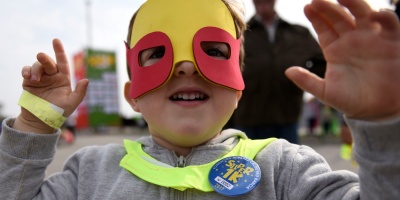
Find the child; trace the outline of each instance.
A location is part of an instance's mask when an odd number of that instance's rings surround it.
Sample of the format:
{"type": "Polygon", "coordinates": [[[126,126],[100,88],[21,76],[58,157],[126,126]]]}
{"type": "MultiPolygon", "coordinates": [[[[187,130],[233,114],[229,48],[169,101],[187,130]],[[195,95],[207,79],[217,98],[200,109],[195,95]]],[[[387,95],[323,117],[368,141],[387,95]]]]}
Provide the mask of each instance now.
{"type": "Polygon", "coordinates": [[[373,12],[363,0],[339,0],[340,5],[324,0],[315,0],[305,7],[305,12],[315,28],[328,63],[325,79],[321,79],[298,67],[294,67],[286,71],[286,75],[300,87],[345,114],[348,123],[352,130],[357,161],[360,165],[359,176],[347,171],[332,171],[324,159],[309,147],[295,145],[280,139],[248,140],[244,133],[234,130],[221,130],[234,110],[244,88],[239,69],[241,34],[245,26],[241,4],[233,0],[147,0],[133,17],[130,24],[127,45],[127,60],[132,81],[125,84],[125,97],[134,110],[142,113],[147,122],[151,137],[142,138],[137,141],[125,141],[124,146],[114,144],[84,148],[68,158],[63,171],[44,180],[46,167],[54,156],[56,141],[60,134],[59,127],[64,118],[70,115],[84,97],[88,80],[78,81],[75,91],[71,91],[67,59],[61,41],[53,40],[56,62],[42,52],[37,55],[37,63],[22,69],[24,92],[20,99],[21,113],[18,117],[5,120],[0,140],[0,199],[229,199],[235,196],[239,199],[360,199],[393,199],[400,196],[399,160],[400,118],[400,56],[400,26],[395,15],[389,11],[373,12]]]}

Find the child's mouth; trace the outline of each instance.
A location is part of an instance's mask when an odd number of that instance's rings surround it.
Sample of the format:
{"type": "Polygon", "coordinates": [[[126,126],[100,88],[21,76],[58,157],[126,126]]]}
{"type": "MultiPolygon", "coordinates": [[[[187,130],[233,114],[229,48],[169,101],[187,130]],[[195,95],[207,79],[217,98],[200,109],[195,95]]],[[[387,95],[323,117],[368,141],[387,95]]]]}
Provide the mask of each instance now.
{"type": "Polygon", "coordinates": [[[208,95],[205,94],[200,92],[180,92],[171,96],[169,99],[173,101],[203,101],[209,98],[208,95]]]}

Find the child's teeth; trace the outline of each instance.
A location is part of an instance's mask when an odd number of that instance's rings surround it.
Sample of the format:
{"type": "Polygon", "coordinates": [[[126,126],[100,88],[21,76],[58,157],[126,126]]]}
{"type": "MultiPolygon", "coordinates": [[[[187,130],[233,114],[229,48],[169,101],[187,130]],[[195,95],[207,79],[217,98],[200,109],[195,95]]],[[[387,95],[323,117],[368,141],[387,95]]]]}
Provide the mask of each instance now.
{"type": "Polygon", "coordinates": [[[177,93],[179,94],[174,94],[172,97],[172,98],[177,100],[178,99],[189,100],[204,99],[204,94],[200,93],[177,93]]]}

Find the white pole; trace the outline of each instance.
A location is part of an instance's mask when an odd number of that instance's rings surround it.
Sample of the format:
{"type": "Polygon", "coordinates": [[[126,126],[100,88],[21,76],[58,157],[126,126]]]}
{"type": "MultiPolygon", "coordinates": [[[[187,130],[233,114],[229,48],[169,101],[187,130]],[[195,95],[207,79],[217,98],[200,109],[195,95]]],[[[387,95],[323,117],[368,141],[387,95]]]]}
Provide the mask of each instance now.
{"type": "Polygon", "coordinates": [[[86,0],[86,18],[87,40],[87,46],[89,49],[92,45],[93,36],[92,31],[92,27],[91,10],[91,0],[86,0]]]}

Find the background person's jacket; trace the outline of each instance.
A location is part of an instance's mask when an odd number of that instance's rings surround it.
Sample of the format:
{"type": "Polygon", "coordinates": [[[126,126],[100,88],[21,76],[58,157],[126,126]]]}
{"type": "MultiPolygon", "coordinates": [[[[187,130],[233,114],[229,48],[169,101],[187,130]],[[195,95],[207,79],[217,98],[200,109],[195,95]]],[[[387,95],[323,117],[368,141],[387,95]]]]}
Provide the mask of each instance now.
{"type": "Polygon", "coordinates": [[[233,127],[238,126],[280,125],[297,123],[299,119],[303,104],[303,91],[299,88],[290,80],[284,74],[285,70],[292,66],[301,66],[317,74],[318,76],[323,77],[326,67],[326,63],[319,45],[316,40],[307,28],[300,26],[290,24],[282,19],[278,19],[274,44],[269,43],[268,34],[263,25],[254,16],[248,23],[248,28],[244,34],[244,44],[245,54],[243,76],[245,84],[245,88],[242,96],[231,120],[229,126],[233,127]]]}

